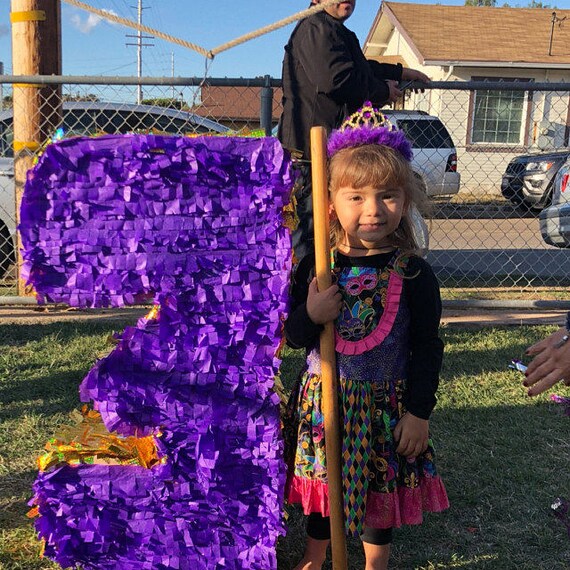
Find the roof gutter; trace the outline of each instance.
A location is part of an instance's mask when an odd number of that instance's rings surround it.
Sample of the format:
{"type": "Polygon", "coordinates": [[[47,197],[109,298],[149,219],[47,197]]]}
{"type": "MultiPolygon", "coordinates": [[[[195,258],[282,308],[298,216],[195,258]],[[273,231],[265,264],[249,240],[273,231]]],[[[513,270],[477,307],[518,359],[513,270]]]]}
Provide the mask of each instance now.
{"type": "MultiPolygon", "coordinates": [[[[423,65],[425,65],[423,56],[416,45],[403,26],[402,26],[393,12],[387,4],[383,2],[378,13],[378,17],[373,24],[378,25],[381,16],[385,15],[393,27],[407,43],[410,48],[418,60],[423,65]]],[[[369,36],[371,38],[370,33],[369,36]]]]}
{"type": "Polygon", "coordinates": [[[448,60],[430,60],[426,59],[423,65],[430,66],[470,67],[482,67],[497,68],[495,67],[534,69],[570,69],[570,62],[566,63],[550,63],[542,62],[538,63],[518,62],[496,61],[462,61],[456,60],[452,61],[448,60]]]}
{"type": "Polygon", "coordinates": [[[453,73],[454,69],[454,64],[450,64],[447,72],[443,79],[443,81],[448,81],[450,77],[453,73]]]}

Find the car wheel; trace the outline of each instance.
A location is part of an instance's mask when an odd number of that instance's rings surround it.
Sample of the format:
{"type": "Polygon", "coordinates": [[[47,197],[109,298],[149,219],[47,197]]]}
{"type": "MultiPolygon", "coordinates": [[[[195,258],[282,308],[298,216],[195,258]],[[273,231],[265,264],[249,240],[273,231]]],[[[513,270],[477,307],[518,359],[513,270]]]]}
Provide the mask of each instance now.
{"type": "Polygon", "coordinates": [[[551,205],[553,196],[553,187],[551,186],[542,199],[539,203],[534,205],[534,209],[539,212],[548,207],[551,205]]]}
{"type": "Polygon", "coordinates": [[[524,218],[537,218],[542,208],[537,208],[535,204],[530,204],[524,201],[520,201],[516,203],[512,202],[513,208],[513,214],[519,217],[524,218]]]}
{"type": "Polygon", "coordinates": [[[516,207],[523,207],[528,208],[528,206],[523,198],[517,193],[513,193],[507,196],[504,192],[503,195],[504,196],[516,207]]]}
{"type": "Polygon", "coordinates": [[[0,222],[0,279],[4,277],[11,265],[15,263],[16,259],[15,250],[13,240],[7,227],[1,220],[0,222]]]}

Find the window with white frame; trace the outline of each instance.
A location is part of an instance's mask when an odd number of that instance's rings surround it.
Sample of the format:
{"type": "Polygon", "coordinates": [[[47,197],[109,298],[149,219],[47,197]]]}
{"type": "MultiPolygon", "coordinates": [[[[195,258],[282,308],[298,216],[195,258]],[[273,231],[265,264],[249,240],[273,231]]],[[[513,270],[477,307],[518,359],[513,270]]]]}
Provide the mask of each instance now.
{"type": "MultiPolygon", "coordinates": [[[[471,143],[502,144],[519,144],[523,143],[525,110],[525,91],[508,90],[508,82],[504,90],[476,90],[473,108],[473,114],[471,138],[471,143]]],[[[478,81],[491,80],[496,81],[500,78],[477,78],[472,79],[478,81]]]]}

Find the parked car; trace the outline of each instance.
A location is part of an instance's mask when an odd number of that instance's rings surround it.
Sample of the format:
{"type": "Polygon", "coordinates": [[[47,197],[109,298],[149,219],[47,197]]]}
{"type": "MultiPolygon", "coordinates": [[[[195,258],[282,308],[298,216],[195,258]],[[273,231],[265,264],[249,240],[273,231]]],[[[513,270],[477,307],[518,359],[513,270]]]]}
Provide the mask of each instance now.
{"type": "MultiPolygon", "coordinates": [[[[453,141],[447,130],[438,117],[433,116],[421,111],[381,109],[381,111],[397,129],[401,129],[412,143],[413,155],[412,167],[417,177],[422,180],[428,196],[451,195],[458,193],[460,186],[460,175],[457,171],[457,152],[453,141]]],[[[277,136],[278,124],[272,130],[272,135],[277,136]]]]}
{"type": "Polygon", "coordinates": [[[381,111],[395,127],[403,131],[411,142],[414,154],[412,164],[413,169],[416,174],[423,182],[428,196],[453,195],[458,193],[460,186],[460,175],[457,171],[457,152],[453,141],[448,131],[439,118],[422,111],[381,109],[381,111]]]}
{"type": "Polygon", "coordinates": [[[544,240],[548,244],[563,248],[570,248],[570,157],[558,171],[553,184],[553,192],[551,205],[540,212],[539,216],[541,233],[544,240]]]}
{"type": "MultiPolygon", "coordinates": [[[[98,102],[64,102],[63,107],[63,117],[62,128],[65,136],[108,134],[122,134],[134,132],[154,132],[178,135],[211,133],[230,134],[230,129],[214,121],[190,112],[154,106],[98,102]]],[[[9,267],[15,260],[15,214],[13,148],[13,113],[11,109],[0,112],[0,279],[4,276],[9,267]]]]}
{"type": "Polygon", "coordinates": [[[533,153],[518,156],[510,161],[502,178],[501,189],[502,195],[516,205],[533,210],[540,210],[550,203],[554,180],[560,168],[570,156],[570,149],[548,152],[533,153]]]}

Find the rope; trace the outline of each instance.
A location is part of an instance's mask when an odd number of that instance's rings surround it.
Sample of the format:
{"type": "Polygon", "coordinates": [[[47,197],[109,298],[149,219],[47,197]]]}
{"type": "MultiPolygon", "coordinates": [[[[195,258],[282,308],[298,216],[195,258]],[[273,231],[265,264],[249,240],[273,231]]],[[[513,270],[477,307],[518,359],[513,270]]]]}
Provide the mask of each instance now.
{"type": "Polygon", "coordinates": [[[213,54],[201,47],[186,41],[164,33],[152,28],[145,26],[115,15],[103,10],[97,9],[77,0],[62,0],[66,3],[95,14],[102,18],[137,30],[146,32],[170,42],[193,50],[206,57],[213,58],[213,54]]]}
{"type": "Polygon", "coordinates": [[[109,12],[92,7],[78,0],[62,0],[66,3],[95,14],[102,18],[134,29],[138,31],[143,31],[167,41],[193,50],[209,59],[213,59],[215,55],[250,40],[283,27],[295,21],[306,17],[345,0],[328,0],[267,26],[258,29],[219,46],[209,51],[197,45],[164,33],[160,31],[124,18],[115,15],[109,12]]]}
{"type": "Polygon", "coordinates": [[[290,16],[275,23],[258,29],[219,46],[211,50],[210,53],[214,56],[221,52],[240,44],[270,32],[274,31],[291,23],[311,15],[324,9],[327,7],[343,2],[345,0],[326,0],[326,1],[290,16]]]}

